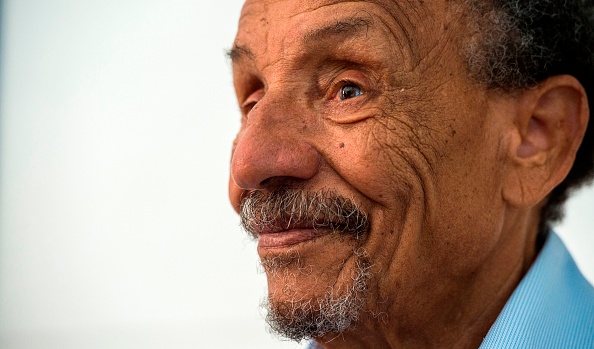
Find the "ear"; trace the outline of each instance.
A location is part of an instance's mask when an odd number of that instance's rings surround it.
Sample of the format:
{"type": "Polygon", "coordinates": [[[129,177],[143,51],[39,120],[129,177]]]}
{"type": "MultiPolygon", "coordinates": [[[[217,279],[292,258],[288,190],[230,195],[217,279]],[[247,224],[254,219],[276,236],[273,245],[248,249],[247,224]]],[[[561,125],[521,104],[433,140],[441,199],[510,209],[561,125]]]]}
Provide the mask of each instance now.
{"type": "Polygon", "coordinates": [[[513,206],[526,208],[536,206],[566,177],[572,166],[578,149],[584,136],[589,117],[589,110],[587,96],[584,89],[577,79],[568,75],[557,75],[549,78],[533,88],[527,89],[515,97],[516,101],[513,130],[509,144],[506,177],[504,181],[503,192],[504,199],[513,206]]]}

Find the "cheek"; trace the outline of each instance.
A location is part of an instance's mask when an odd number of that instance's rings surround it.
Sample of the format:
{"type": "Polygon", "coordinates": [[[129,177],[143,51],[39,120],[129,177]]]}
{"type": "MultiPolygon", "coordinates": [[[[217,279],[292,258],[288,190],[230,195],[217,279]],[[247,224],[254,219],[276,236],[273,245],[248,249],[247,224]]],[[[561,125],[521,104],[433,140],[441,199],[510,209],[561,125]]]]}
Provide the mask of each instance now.
{"type": "MultiPolygon", "coordinates": [[[[501,229],[504,206],[500,195],[503,166],[498,156],[499,150],[500,125],[497,120],[493,120],[485,113],[477,113],[461,115],[443,126],[444,131],[440,137],[432,170],[434,175],[433,189],[426,199],[427,204],[426,233],[422,235],[419,244],[422,256],[431,256],[431,264],[437,269],[445,265],[449,266],[449,272],[464,274],[474,270],[490,254],[498,239],[501,229]]],[[[464,106],[462,110],[481,111],[480,105],[464,106]]],[[[450,111],[449,115],[455,115],[455,111],[450,111]]]]}
{"type": "Polygon", "coordinates": [[[376,119],[369,119],[361,123],[329,132],[331,136],[327,138],[326,148],[330,150],[327,155],[328,161],[335,172],[347,183],[366,197],[385,206],[393,206],[395,199],[400,203],[403,196],[407,196],[413,186],[418,186],[420,177],[418,172],[423,170],[419,160],[425,158],[419,154],[417,147],[410,144],[411,135],[406,133],[406,127],[400,126],[388,126],[376,119]]]}

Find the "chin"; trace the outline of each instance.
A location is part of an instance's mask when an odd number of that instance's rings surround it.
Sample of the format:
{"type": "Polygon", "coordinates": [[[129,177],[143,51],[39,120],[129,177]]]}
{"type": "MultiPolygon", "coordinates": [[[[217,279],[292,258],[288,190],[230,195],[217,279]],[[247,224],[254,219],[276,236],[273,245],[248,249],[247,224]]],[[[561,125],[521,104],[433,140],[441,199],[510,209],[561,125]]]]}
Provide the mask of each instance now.
{"type": "MultiPolygon", "coordinates": [[[[266,319],[273,332],[292,340],[299,341],[306,339],[337,335],[355,328],[361,316],[368,298],[369,283],[372,279],[370,262],[364,250],[360,248],[351,248],[349,257],[340,259],[332,264],[320,265],[303,257],[294,251],[283,256],[276,255],[263,258],[262,263],[267,275],[268,283],[268,298],[263,304],[267,311],[266,319]]],[[[327,254],[336,256],[330,249],[327,254]]]]}

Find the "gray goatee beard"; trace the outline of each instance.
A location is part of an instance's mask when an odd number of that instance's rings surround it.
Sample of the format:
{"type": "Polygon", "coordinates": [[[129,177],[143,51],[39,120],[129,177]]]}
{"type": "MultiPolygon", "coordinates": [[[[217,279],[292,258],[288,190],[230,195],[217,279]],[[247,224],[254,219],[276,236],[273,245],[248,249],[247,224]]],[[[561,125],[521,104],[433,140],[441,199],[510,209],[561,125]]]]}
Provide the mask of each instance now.
{"type": "MultiPolygon", "coordinates": [[[[241,202],[241,224],[246,232],[257,239],[258,232],[286,230],[295,227],[309,227],[315,229],[326,229],[356,241],[366,234],[369,228],[368,218],[353,201],[329,191],[308,192],[300,189],[283,187],[270,191],[259,190],[250,192],[241,202]]],[[[268,309],[266,319],[272,331],[281,336],[297,341],[320,337],[330,334],[338,335],[353,328],[359,319],[364,306],[370,273],[370,264],[364,249],[355,247],[353,251],[356,267],[351,276],[352,282],[339,288],[330,286],[323,295],[308,299],[301,298],[281,301],[277,300],[274,294],[270,294],[268,298],[262,305],[268,309]]],[[[299,259],[299,255],[286,258],[263,258],[262,263],[267,274],[282,272],[287,278],[296,279],[301,271],[294,271],[295,275],[290,275],[294,269],[290,267],[299,259]]]]}
{"type": "Polygon", "coordinates": [[[287,301],[274,301],[275,295],[270,295],[263,305],[267,310],[266,320],[273,333],[295,341],[299,341],[331,335],[336,336],[354,328],[358,322],[365,304],[368,287],[368,282],[371,277],[370,265],[363,250],[355,251],[356,265],[356,270],[354,270],[351,283],[338,289],[331,287],[321,297],[310,299],[295,299],[287,301]]]}

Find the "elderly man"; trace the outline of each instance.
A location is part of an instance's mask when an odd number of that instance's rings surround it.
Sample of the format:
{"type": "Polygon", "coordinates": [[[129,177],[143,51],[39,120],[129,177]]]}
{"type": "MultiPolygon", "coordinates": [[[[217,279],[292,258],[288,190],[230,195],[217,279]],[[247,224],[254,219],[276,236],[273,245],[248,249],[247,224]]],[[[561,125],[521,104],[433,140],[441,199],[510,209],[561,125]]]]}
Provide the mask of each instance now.
{"type": "Polygon", "coordinates": [[[230,197],[246,231],[258,240],[258,251],[268,279],[268,322],[277,333],[295,340],[308,340],[311,348],[594,348],[594,290],[583,278],[560,240],[548,227],[561,216],[561,206],[571,190],[592,177],[594,136],[587,126],[590,113],[588,99],[594,97],[593,30],[593,3],[589,0],[386,0],[364,1],[314,0],[248,0],[242,12],[237,36],[231,51],[235,89],[242,114],[241,128],[235,140],[231,166],[230,197]]]}

